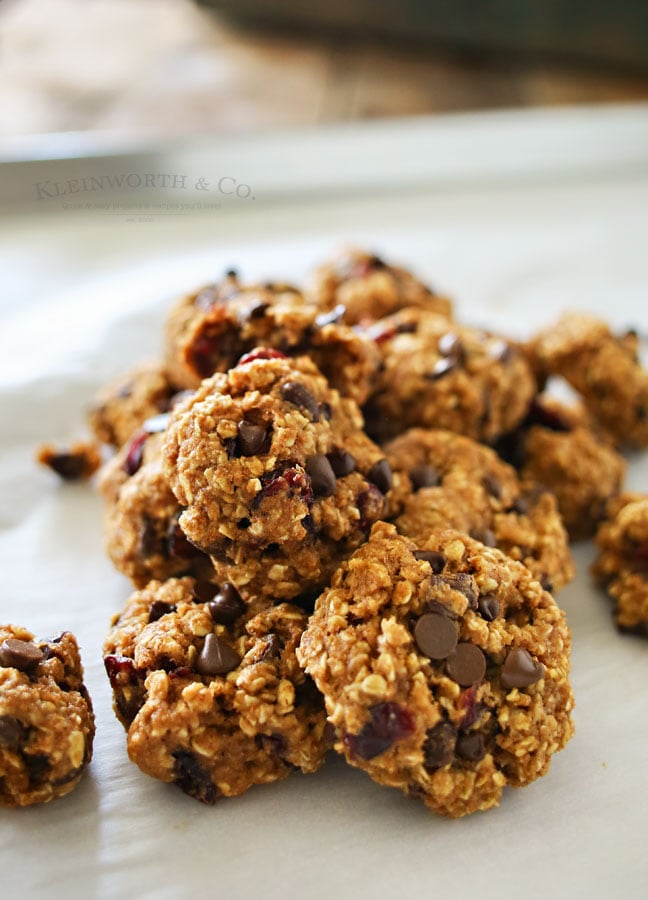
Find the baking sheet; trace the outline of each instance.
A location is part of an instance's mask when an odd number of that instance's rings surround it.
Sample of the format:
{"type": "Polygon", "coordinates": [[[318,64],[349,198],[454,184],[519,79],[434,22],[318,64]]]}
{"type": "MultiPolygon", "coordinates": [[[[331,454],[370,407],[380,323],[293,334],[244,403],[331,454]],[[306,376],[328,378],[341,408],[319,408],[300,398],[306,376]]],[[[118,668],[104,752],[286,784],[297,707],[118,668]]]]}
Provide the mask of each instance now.
{"type": "MultiPolygon", "coordinates": [[[[648,335],[648,142],[643,143],[645,165],[628,166],[622,146],[616,169],[612,153],[598,175],[593,168],[543,171],[532,165],[534,138],[521,127],[517,179],[475,177],[448,183],[398,181],[391,158],[372,190],[317,194],[317,172],[311,172],[313,192],[276,193],[255,205],[136,220],[96,210],[15,209],[0,220],[0,267],[4,281],[0,304],[0,620],[26,625],[40,636],[68,627],[79,637],[98,724],[93,763],[78,790],[47,807],[0,812],[3,896],[110,898],[250,897],[369,898],[449,896],[512,897],[646,897],[648,880],[645,840],[648,827],[648,643],[615,632],[606,599],[588,580],[591,546],[577,546],[578,579],[558,596],[572,628],[576,737],[553,761],[548,775],[525,789],[506,790],[500,808],[456,821],[441,819],[394,791],[376,787],[365,775],[333,757],[319,773],[265,786],[208,808],[141,774],[126,758],[124,733],[113,716],[99,649],[110,618],[131,590],[102,554],[101,503],[88,487],[63,485],[33,464],[34,447],[43,439],[66,441],[84,432],[83,412],[99,383],[158,348],[163,313],[175,295],[236,264],[246,277],[302,279],[310,266],[346,240],[369,246],[406,264],[457,298],[460,318],[523,336],[567,307],[587,309],[648,335]]],[[[463,120],[430,125],[429,138],[451,132],[467,172],[479,153],[480,133],[492,156],[507,136],[498,119],[481,116],[462,142],[463,120]]],[[[620,117],[639,142],[645,141],[646,108],[636,108],[620,117]]],[[[640,455],[631,461],[629,485],[648,490],[648,460],[640,455]]],[[[342,154],[365,146],[366,132],[352,129],[336,136],[342,154]]],[[[563,151],[565,115],[545,114],[545,129],[563,151]]],[[[588,112],[592,143],[603,134],[602,117],[588,112]]],[[[320,180],[335,183],[335,153],[320,180]]],[[[403,139],[402,159],[416,158],[416,145],[403,139]]],[[[265,148],[259,141],[256,164],[262,172],[265,148]]],[[[371,166],[380,173],[380,144],[371,166]]],[[[391,134],[390,155],[399,141],[391,134]]]]}

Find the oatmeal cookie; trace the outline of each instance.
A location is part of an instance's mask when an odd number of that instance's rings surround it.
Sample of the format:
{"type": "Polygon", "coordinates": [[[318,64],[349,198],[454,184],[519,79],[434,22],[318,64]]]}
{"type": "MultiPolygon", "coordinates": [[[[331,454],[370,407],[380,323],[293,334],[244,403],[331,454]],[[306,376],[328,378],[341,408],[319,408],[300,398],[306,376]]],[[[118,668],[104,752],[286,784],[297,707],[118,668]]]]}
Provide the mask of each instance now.
{"type": "Polygon", "coordinates": [[[382,516],[392,476],[384,455],[362,431],[362,418],[356,403],[330,388],[313,363],[303,357],[289,360],[276,350],[256,350],[242,358],[235,368],[204,381],[194,397],[176,411],[167,431],[164,448],[165,474],[183,510],[179,525],[192,543],[211,556],[218,577],[232,582],[246,594],[260,594],[277,599],[289,599],[323,585],[339,561],[365,540],[372,523],[382,516]]]}
{"type": "Polygon", "coordinates": [[[376,323],[368,329],[381,351],[382,365],[373,395],[365,408],[366,425],[369,434],[377,440],[385,440],[415,426],[442,428],[489,443],[511,430],[524,418],[535,391],[535,382],[530,368],[523,355],[504,339],[476,329],[451,323],[446,318],[417,309],[406,309],[376,323]]]}
{"type": "Polygon", "coordinates": [[[179,391],[171,382],[164,367],[159,362],[149,362],[141,365],[120,376],[114,381],[102,389],[89,413],[89,424],[97,439],[103,443],[110,444],[118,448],[123,446],[146,420],[166,411],[170,408],[173,396],[179,391]]]}
{"type": "Polygon", "coordinates": [[[449,317],[452,313],[452,305],[448,298],[438,295],[406,270],[386,263],[377,256],[363,251],[351,249],[339,255],[337,259],[321,266],[315,271],[312,284],[307,296],[321,310],[332,310],[339,306],[344,307],[344,321],[353,324],[380,319],[406,307],[419,307],[449,317]]]}
{"type": "Polygon", "coordinates": [[[340,322],[342,310],[323,313],[305,303],[302,295],[293,288],[282,285],[254,286],[243,287],[236,282],[229,290],[201,291],[186,298],[171,312],[166,335],[166,362],[175,382],[187,388],[197,388],[202,379],[231,368],[241,356],[258,346],[271,347],[289,356],[308,355],[336,389],[360,403],[367,399],[378,364],[378,352],[372,341],[340,322]]]}
{"type": "Polygon", "coordinates": [[[522,478],[541,484],[555,495],[562,518],[571,539],[577,540],[592,536],[604,514],[607,502],[621,490],[626,470],[626,462],[605,437],[592,428],[592,421],[581,406],[569,406],[550,396],[536,397],[525,420],[513,433],[506,436],[497,445],[497,451],[517,468],[522,478]]]}
{"type": "Polygon", "coordinates": [[[91,758],[95,727],[91,701],[83,682],[83,672],[77,642],[69,631],[49,639],[38,640],[24,628],[4,624],[0,629],[0,806],[13,807],[49,802],[72,791],[79,782],[91,758]]]}
{"type": "Polygon", "coordinates": [[[597,532],[596,541],[599,553],[592,567],[593,574],[614,602],[614,618],[619,630],[631,632],[648,637],[648,495],[626,492],[609,502],[605,519],[597,532]]]}
{"type": "Polygon", "coordinates": [[[378,783],[402,789],[442,815],[456,817],[496,805],[506,784],[522,787],[547,772],[552,754],[563,747],[574,733],[571,715],[573,700],[569,679],[570,634],[561,609],[522,565],[456,531],[438,532],[421,547],[397,534],[395,527],[381,522],[373,527],[371,538],[338,568],[330,587],[322,593],[302,638],[297,657],[323,693],[329,720],[337,733],[335,747],[353,765],[363,769],[378,783]]]}
{"type": "Polygon", "coordinates": [[[411,429],[385,446],[385,452],[393,471],[394,485],[390,507],[396,514],[395,523],[400,532],[416,541],[423,541],[433,532],[448,528],[458,529],[489,546],[497,547],[513,559],[524,563],[547,591],[558,591],[574,577],[574,566],[566,534],[553,495],[533,483],[520,482],[513,468],[502,461],[492,449],[463,436],[442,430],[411,429]]]}
{"type": "Polygon", "coordinates": [[[152,583],[132,596],[116,619],[104,645],[105,665],[112,687],[116,714],[127,730],[128,756],[148,775],[178,785],[184,792],[206,804],[213,804],[218,797],[239,795],[252,786],[281,779],[296,769],[308,774],[321,767],[327,747],[323,703],[312,683],[298,665],[294,651],[307,621],[306,613],[287,603],[265,609],[265,603],[243,603],[231,584],[221,585],[184,578],[152,583]]]}
{"type": "Polygon", "coordinates": [[[566,313],[554,325],[538,335],[533,342],[533,350],[541,366],[550,374],[562,376],[582,397],[589,412],[614,438],[618,444],[639,447],[648,447],[648,372],[642,367],[638,357],[638,340],[635,331],[616,337],[605,322],[581,313],[566,313]]]}

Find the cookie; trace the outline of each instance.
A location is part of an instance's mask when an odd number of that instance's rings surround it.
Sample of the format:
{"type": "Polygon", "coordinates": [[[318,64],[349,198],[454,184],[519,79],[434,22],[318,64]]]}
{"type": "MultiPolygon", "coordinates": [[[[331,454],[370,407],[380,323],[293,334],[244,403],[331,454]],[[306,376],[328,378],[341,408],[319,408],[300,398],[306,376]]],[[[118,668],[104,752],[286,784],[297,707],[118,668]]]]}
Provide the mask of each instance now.
{"type": "Polygon", "coordinates": [[[377,441],[391,438],[411,427],[443,428],[489,444],[513,428],[524,418],[535,391],[535,382],[530,368],[523,355],[504,339],[483,331],[449,322],[446,318],[418,309],[406,309],[378,322],[368,330],[381,351],[382,363],[374,392],[364,410],[368,433],[377,441]]]}
{"type": "Polygon", "coordinates": [[[213,804],[218,797],[239,795],[252,786],[282,779],[295,769],[309,774],[320,767],[327,749],[323,703],[313,685],[297,663],[295,649],[308,619],[304,612],[288,604],[265,608],[265,603],[243,603],[234,588],[186,578],[152,583],[132,596],[116,619],[104,645],[105,665],[113,690],[115,712],[127,731],[127,745],[130,758],[147,775],[178,785],[185,793],[206,804],[213,804]]]}
{"type": "Polygon", "coordinates": [[[301,293],[285,285],[245,286],[230,278],[216,289],[200,291],[185,298],[171,312],[166,330],[165,357],[167,367],[175,383],[187,388],[197,388],[203,378],[231,369],[241,356],[258,346],[277,349],[288,356],[308,355],[336,389],[360,403],[367,399],[378,364],[378,354],[373,342],[340,322],[341,312],[323,313],[305,303],[301,293]]]}
{"type": "Polygon", "coordinates": [[[323,586],[338,562],[366,539],[372,523],[382,516],[392,477],[384,455],[362,431],[362,420],[357,404],[332,389],[314,365],[304,357],[291,360],[274,350],[257,350],[243,357],[235,368],[204,381],[194,396],[176,411],[167,430],[164,447],[165,474],[182,509],[180,527],[194,545],[211,556],[218,578],[233,582],[242,593],[288,600],[323,586]]]}
{"type": "Polygon", "coordinates": [[[333,310],[339,306],[343,308],[343,322],[354,324],[380,319],[406,307],[419,307],[450,318],[453,306],[448,298],[438,295],[405,269],[388,264],[379,257],[360,250],[351,249],[342,253],[334,260],[319,267],[315,272],[307,295],[309,300],[323,310],[333,310]]]}
{"type": "Polygon", "coordinates": [[[298,649],[298,657],[324,696],[328,717],[336,732],[335,748],[353,765],[363,769],[380,784],[398,788],[440,813],[454,818],[497,805],[505,785],[524,786],[547,772],[552,754],[564,747],[573,733],[571,714],[573,699],[569,681],[570,635],[562,611],[523,566],[455,531],[439,532],[420,547],[398,534],[394,526],[381,522],[373,527],[370,539],[339,567],[330,586],[320,597],[298,649]]]}
{"type": "Polygon", "coordinates": [[[95,727],[91,701],[83,682],[83,671],[76,639],[69,631],[49,639],[38,640],[26,629],[10,625],[0,626],[0,806],[15,807],[47,802],[68,794],[79,782],[91,758],[95,727]]]}
{"type": "Polygon", "coordinates": [[[580,313],[566,313],[551,327],[539,334],[533,342],[533,350],[541,367],[549,374],[562,376],[581,396],[589,412],[620,445],[648,447],[648,372],[642,367],[638,357],[638,339],[634,330],[618,337],[613,334],[606,323],[591,316],[580,313]]]}
{"type": "Polygon", "coordinates": [[[554,494],[565,526],[572,541],[593,536],[604,514],[607,502],[621,490],[627,464],[608,439],[593,429],[591,419],[580,406],[569,406],[550,396],[535,397],[526,419],[515,432],[505,437],[497,446],[498,451],[516,467],[523,479],[541,484],[554,494]]]}
{"type": "Polygon", "coordinates": [[[447,528],[459,530],[488,545],[497,547],[513,559],[523,563],[548,591],[558,591],[574,578],[574,566],[566,533],[554,498],[550,493],[531,482],[520,482],[514,469],[501,460],[493,450],[466,437],[437,429],[411,429],[385,446],[385,453],[393,471],[392,511],[396,513],[394,520],[399,532],[417,541],[425,541],[431,533],[447,528]]]}
{"type": "Polygon", "coordinates": [[[164,367],[159,362],[149,362],[136,367],[120,376],[101,390],[89,412],[88,418],[91,429],[99,441],[121,448],[142,425],[146,420],[168,410],[178,389],[172,384],[164,367]]]}
{"type": "Polygon", "coordinates": [[[596,534],[598,554],[592,568],[593,575],[605,589],[614,603],[614,618],[619,631],[632,632],[648,638],[648,495],[626,492],[609,502],[605,519],[596,534]]]}

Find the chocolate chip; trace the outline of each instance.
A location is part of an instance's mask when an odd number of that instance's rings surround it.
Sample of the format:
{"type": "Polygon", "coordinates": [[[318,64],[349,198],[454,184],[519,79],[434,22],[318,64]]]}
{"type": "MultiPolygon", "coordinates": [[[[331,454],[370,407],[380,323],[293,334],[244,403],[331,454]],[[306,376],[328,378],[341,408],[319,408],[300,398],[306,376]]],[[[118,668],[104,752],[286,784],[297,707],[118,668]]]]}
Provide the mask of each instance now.
{"type": "Polygon", "coordinates": [[[87,460],[84,454],[68,452],[51,453],[41,460],[61,478],[66,481],[73,481],[81,479],[85,477],[87,473],[87,460]]]}
{"type": "Polygon", "coordinates": [[[329,461],[325,455],[321,454],[316,454],[307,461],[305,467],[307,473],[311,479],[314,495],[325,497],[334,495],[336,487],[336,479],[334,471],[329,461]]]}
{"type": "Polygon", "coordinates": [[[422,488],[437,486],[440,482],[441,478],[438,472],[432,465],[422,465],[414,466],[409,473],[414,490],[416,491],[422,488]]]}
{"type": "Polygon", "coordinates": [[[237,449],[242,456],[254,456],[267,451],[268,436],[268,428],[264,425],[258,425],[243,419],[238,425],[237,449]]]}
{"type": "Polygon", "coordinates": [[[169,556],[173,558],[184,559],[188,560],[201,555],[201,551],[191,543],[181,528],[178,520],[176,518],[170,522],[166,536],[167,551],[169,556]]]}
{"type": "Polygon", "coordinates": [[[494,532],[488,528],[475,528],[470,531],[471,537],[488,547],[496,547],[496,538],[494,532]]]}
{"type": "Polygon", "coordinates": [[[209,676],[226,674],[236,668],[241,661],[241,657],[231,646],[214,634],[208,634],[205,638],[204,646],[196,662],[196,671],[202,675],[209,676]]]}
{"type": "Polygon", "coordinates": [[[500,606],[496,596],[492,593],[481,596],[478,601],[478,610],[481,616],[487,621],[492,621],[499,616],[500,606]]]}
{"type": "Polygon", "coordinates": [[[458,636],[456,624],[445,615],[436,613],[426,613],[417,620],[414,630],[414,637],[419,650],[430,659],[437,660],[444,660],[456,649],[458,636]]]}
{"type": "Polygon", "coordinates": [[[480,648],[471,643],[461,642],[453,653],[446,661],[446,672],[455,682],[464,687],[469,687],[483,679],[486,671],[486,661],[483,653],[480,648]]]}
{"type": "Polygon", "coordinates": [[[317,401],[311,392],[307,389],[305,385],[299,382],[288,381],[281,387],[281,396],[283,400],[309,413],[313,422],[320,422],[320,414],[317,401]]]}
{"type": "Polygon", "coordinates": [[[429,771],[435,770],[450,763],[454,756],[457,733],[454,727],[448,723],[442,722],[427,732],[426,739],[423,748],[425,769],[429,771]]]}
{"type": "Polygon", "coordinates": [[[278,636],[273,633],[266,638],[265,643],[258,661],[263,661],[268,659],[277,658],[280,656],[282,648],[282,644],[278,636]]]}
{"type": "Polygon", "coordinates": [[[151,605],[149,612],[148,622],[151,623],[157,621],[163,616],[176,611],[176,606],[156,599],[151,605]]]}
{"type": "Polygon", "coordinates": [[[346,311],[345,305],[338,304],[331,310],[316,316],[315,323],[317,327],[322,328],[330,324],[336,324],[341,321],[346,311]]]}
{"type": "Polygon", "coordinates": [[[12,750],[17,749],[22,743],[26,734],[26,729],[14,716],[4,715],[0,717],[0,747],[12,750]]]}
{"type": "Polygon", "coordinates": [[[230,583],[224,583],[220,589],[208,603],[208,607],[214,623],[226,625],[231,624],[245,612],[246,607],[234,585],[230,583]]]}
{"type": "Polygon", "coordinates": [[[183,749],[178,749],[172,753],[174,760],[174,782],[188,795],[208,805],[214,805],[218,795],[217,790],[211,778],[209,771],[202,767],[193,753],[183,749]]]}
{"type": "Polygon", "coordinates": [[[440,553],[436,551],[416,550],[412,552],[416,560],[425,561],[429,563],[434,574],[438,574],[443,570],[446,561],[444,556],[440,553]]]}
{"type": "Polygon", "coordinates": [[[526,649],[514,647],[508,653],[501,671],[501,684],[506,689],[526,687],[535,683],[544,677],[544,666],[535,660],[526,649]]]}
{"type": "Polygon", "coordinates": [[[490,473],[486,473],[482,478],[482,482],[486,490],[490,494],[496,499],[501,499],[502,493],[502,486],[498,478],[490,473]]]}
{"type": "Polygon", "coordinates": [[[471,762],[476,762],[482,759],[486,752],[485,742],[482,734],[478,732],[472,732],[460,736],[457,741],[456,750],[457,755],[471,762]]]}
{"type": "Polygon", "coordinates": [[[386,459],[381,459],[372,466],[367,474],[367,479],[377,487],[384,495],[391,489],[393,481],[391,467],[386,459]]]}
{"type": "Polygon", "coordinates": [[[455,573],[442,576],[442,581],[446,583],[452,589],[464,595],[468,601],[471,608],[476,608],[479,593],[473,577],[467,573],[455,573]]]}
{"type": "Polygon", "coordinates": [[[427,379],[435,380],[445,375],[457,367],[458,363],[458,359],[455,357],[442,357],[433,365],[431,372],[426,375],[427,379]]]}
{"type": "Polygon", "coordinates": [[[10,638],[3,641],[0,645],[0,666],[7,667],[12,667],[24,672],[27,672],[37,665],[44,657],[43,651],[34,642],[10,638]]]}
{"type": "Polygon", "coordinates": [[[343,450],[335,450],[327,454],[327,458],[336,477],[339,478],[344,477],[354,471],[356,467],[356,462],[353,456],[349,453],[343,450]]]}
{"type": "Polygon", "coordinates": [[[517,497],[513,502],[511,507],[511,511],[515,512],[516,514],[523,515],[527,514],[529,510],[529,503],[522,497],[517,497]]]}

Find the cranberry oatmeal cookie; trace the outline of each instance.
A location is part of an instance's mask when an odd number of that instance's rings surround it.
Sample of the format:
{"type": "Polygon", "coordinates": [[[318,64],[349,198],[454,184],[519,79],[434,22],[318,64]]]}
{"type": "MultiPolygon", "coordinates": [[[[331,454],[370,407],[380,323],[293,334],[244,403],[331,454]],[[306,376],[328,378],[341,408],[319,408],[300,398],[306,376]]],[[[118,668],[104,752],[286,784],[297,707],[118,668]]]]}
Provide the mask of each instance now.
{"type": "Polygon", "coordinates": [[[324,585],[338,562],[366,539],[372,523],[382,517],[391,483],[391,472],[383,454],[362,431],[362,418],[356,403],[330,388],[313,363],[305,358],[290,360],[277,351],[262,349],[244,356],[235,368],[204,381],[193,397],[177,410],[167,430],[164,448],[165,473],[182,510],[180,527],[194,545],[212,557],[217,577],[233,582],[245,596],[260,594],[275,599],[289,599],[324,585]]]}
{"type": "Polygon", "coordinates": [[[627,492],[609,502],[606,517],[595,536],[599,553],[592,567],[593,575],[605,589],[614,603],[614,619],[619,630],[634,633],[648,637],[648,495],[627,492]]]}
{"type": "Polygon", "coordinates": [[[68,794],[79,782],[91,758],[95,727],[91,701],[83,682],[83,671],[76,639],[69,631],[47,640],[37,640],[25,628],[4,624],[0,629],[0,806],[13,807],[47,802],[68,794]]]}
{"type": "Polygon", "coordinates": [[[182,578],[152,583],[133,595],[116,618],[104,645],[105,665],[113,690],[115,712],[127,731],[129,758],[148,775],[177,785],[186,793],[205,804],[213,804],[218,797],[239,795],[252,786],[285,778],[291,771],[314,772],[321,766],[327,749],[323,701],[297,662],[294,651],[308,619],[303,611],[286,603],[270,608],[263,602],[243,602],[233,586],[182,578]]]}
{"type": "Polygon", "coordinates": [[[320,597],[298,649],[298,658],[323,694],[329,719],[336,731],[336,749],[380,784],[396,787],[420,799],[433,810],[453,818],[498,804],[504,785],[523,786],[547,772],[552,754],[561,749],[572,735],[572,691],[568,680],[570,636],[562,611],[522,565],[456,531],[438,532],[421,547],[399,535],[393,526],[381,522],[374,527],[369,541],[340,566],[330,587],[320,597]]]}
{"type": "Polygon", "coordinates": [[[524,418],[535,391],[535,382],[531,369],[523,355],[504,339],[477,329],[458,325],[441,316],[418,309],[406,309],[376,323],[367,330],[381,350],[382,364],[374,392],[364,410],[368,433],[377,440],[386,440],[414,426],[442,428],[488,443],[514,428],[524,418]]]}

